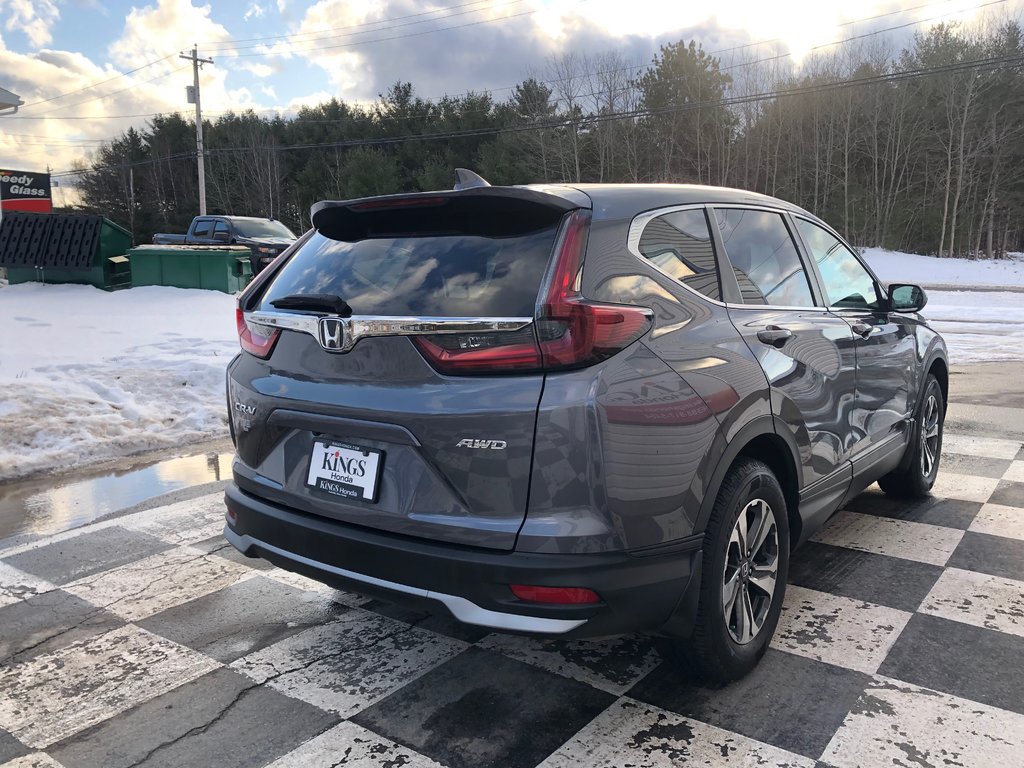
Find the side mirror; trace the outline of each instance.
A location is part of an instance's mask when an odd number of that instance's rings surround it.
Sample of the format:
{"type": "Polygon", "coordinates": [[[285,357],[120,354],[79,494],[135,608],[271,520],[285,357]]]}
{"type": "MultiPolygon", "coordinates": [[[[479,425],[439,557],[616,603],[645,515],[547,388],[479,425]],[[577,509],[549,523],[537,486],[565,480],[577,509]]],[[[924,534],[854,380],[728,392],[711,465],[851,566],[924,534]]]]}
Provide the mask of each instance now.
{"type": "Polygon", "coordinates": [[[229,233],[221,231],[216,231],[213,236],[214,241],[219,242],[223,242],[227,243],[229,240],[229,233]]]}
{"type": "Polygon", "coordinates": [[[889,284],[887,294],[890,310],[897,312],[919,312],[927,305],[927,296],[923,288],[917,285],[909,284],[889,284]]]}

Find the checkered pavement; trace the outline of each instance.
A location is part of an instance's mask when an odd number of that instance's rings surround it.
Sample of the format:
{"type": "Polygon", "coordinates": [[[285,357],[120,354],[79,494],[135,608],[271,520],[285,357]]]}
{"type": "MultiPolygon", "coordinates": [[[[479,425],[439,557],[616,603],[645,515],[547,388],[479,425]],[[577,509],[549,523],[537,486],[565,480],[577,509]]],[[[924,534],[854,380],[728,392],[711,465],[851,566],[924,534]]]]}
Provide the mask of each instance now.
{"type": "Polygon", "coordinates": [[[776,639],[757,670],[739,683],[717,690],[695,686],[659,654],[655,639],[636,636],[603,641],[539,641],[500,635],[341,592],[237,554],[220,537],[223,510],[220,493],[122,517],[34,541],[0,541],[0,768],[159,766],[451,766],[532,766],[814,765],[1024,766],[1024,448],[1020,441],[949,434],[934,498],[913,502],[890,499],[873,488],[856,499],[792,557],[789,588],[776,639]]]}

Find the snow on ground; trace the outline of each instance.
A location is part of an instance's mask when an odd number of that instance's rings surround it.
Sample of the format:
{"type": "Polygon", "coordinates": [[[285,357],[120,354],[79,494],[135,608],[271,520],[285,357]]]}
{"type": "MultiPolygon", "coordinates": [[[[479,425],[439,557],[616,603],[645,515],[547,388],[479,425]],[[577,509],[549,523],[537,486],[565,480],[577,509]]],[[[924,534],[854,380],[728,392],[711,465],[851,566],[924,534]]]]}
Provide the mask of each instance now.
{"type": "MultiPolygon", "coordinates": [[[[234,298],[220,292],[148,286],[110,293],[86,286],[26,284],[7,285],[0,281],[0,438],[0,481],[41,471],[58,472],[90,462],[227,435],[224,390],[224,369],[238,349],[234,320],[234,298]]],[[[929,302],[923,313],[945,335],[953,364],[1024,358],[1024,292],[968,290],[972,286],[1024,286],[1024,260],[994,262],[941,259],[870,249],[864,254],[883,280],[965,287],[966,291],[929,291],[929,302]]]]}
{"type": "Polygon", "coordinates": [[[887,283],[904,281],[929,286],[963,286],[966,290],[972,287],[1009,286],[1024,286],[1024,254],[1011,254],[1011,258],[995,260],[981,259],[976,260],[941,258],[885,250],[880,248],[868,248],[863,250],[862,255],[879,278],[887,283]]]}
{"type": "Polygon", "coordinates": [[[989,362],[1024,359],[1024,293],[991,291],[927,291],[929,301],[922,313],[943,336],[947,344],[951,363],[989,362]]]}
{"type": "Polygon", "coordinates": [[[940,258],[869,248],[863,252],[865,259],[881,280],[888,282],[904,282],[945,287],[960,286],[963,290],[927,290],[928,303],[922,313],[946,339],[952,364],[1024,359],[1024,291],[993,291],[993,287],[1024,288],[1024,254],[1012,254],[1009,260],[977,260],[940,258]],[[976,287],[989,289],[982,291],[971,291],[976,287]]]}
{"type": "Polygon", "coordinates": [[[234,316],[234,297],[214,291],[145,287],[108,293],[89,286],[32,284],[0,285],[0,476],[0,481],[40,471],[60,472],[72,467],[145,450],[179,445],[227,433],[224,394],[224,371],[238,347],[234,316]]]}

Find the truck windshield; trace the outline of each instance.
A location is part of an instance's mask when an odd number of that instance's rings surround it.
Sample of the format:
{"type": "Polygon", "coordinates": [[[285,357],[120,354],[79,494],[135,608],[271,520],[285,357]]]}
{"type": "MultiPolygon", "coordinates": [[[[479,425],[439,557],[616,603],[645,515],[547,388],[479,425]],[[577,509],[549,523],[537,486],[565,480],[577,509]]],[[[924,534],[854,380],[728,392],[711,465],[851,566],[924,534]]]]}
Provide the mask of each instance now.
{"type": "Polygon", "coordinates": [[[272,220],[236,220],[231,221],[237,233],[244,237],[251,238],[268,237],[296,239],[295,235],[282,223],[272,220]]]}

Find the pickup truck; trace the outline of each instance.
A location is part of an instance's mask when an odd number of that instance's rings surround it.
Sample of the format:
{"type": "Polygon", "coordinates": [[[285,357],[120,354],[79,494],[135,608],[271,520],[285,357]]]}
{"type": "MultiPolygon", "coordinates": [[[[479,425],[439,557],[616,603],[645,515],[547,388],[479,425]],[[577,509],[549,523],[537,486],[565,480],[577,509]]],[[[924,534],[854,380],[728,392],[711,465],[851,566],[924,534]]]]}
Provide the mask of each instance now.
{"type": "Polygon", "coordinates": [[[252,253],[251,259],[252,275],[256,274],[296,240],[296,236],[284,225],[276,220],[252,217],[232,216],[202,216],[194,218],[186,235],[158,233],[153,236],[153,244],[170,245],[238,244],[248,246],[252,253]]]}

